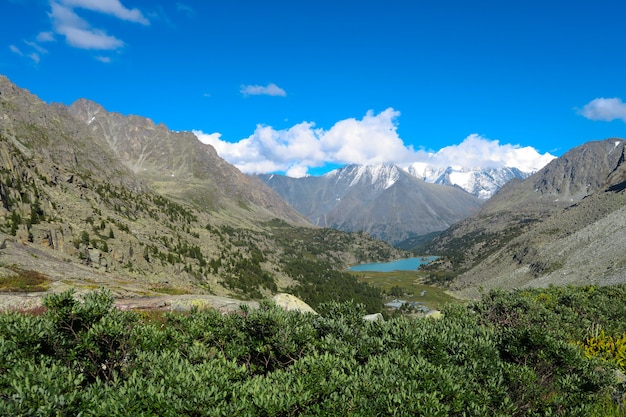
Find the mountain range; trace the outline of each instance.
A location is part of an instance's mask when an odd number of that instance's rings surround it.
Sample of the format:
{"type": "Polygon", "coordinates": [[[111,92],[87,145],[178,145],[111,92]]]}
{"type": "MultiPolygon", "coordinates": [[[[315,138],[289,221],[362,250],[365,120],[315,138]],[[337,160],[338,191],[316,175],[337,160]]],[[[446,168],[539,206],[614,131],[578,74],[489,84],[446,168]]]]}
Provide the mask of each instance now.
{"type": "Polygon", "coordinates": [[[349,165],[318,177],[293,178],[275,174],[264,174],[258,176],[298,211],[316,225],[347,231],[365,231],[373,236],[395,245],[401,246],[408,240],[447,229],[451,225],[477,211],[482,203],[480,199],[457,187],[428,183],[412,176],[392,163],[379,165],[349,165]]]}
{"type": "Polygon", "coordinates": [[[437,237],[423,250],[444,255],[428,267],[431,282],[447,283],[461,295],[477,297],[481,289],[532,287],[554,285],[599,285],[626,282],[626,187],[625,140],[616,138],[589,142],[569,151],[526,179],[510,181],[482,206],[478,212],[454,225],[437,237]]]}

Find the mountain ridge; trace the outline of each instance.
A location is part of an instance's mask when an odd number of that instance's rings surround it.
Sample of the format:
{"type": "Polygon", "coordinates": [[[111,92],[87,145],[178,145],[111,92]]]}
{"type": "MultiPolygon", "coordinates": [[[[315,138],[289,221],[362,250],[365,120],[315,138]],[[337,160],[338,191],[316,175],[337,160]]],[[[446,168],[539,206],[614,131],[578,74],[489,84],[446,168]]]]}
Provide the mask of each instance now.
{"type": "MultiPolygon", "coordinates": [[[[79,99],[68,108],[69,113],[88,125],[91,131],[99,137],[104,137],[111,148],[120,158],[129,169],[150,186],[171,197],[184,201],[196,201],[201,194],[203,199],[198,202],[201,206],[208,203],[216,210],[224,209],[226,202],[232,199],[245,201],[297,223],[304,224],[306,221],[265,185],[252,177],[242,174],[239,170],[222,159],[211,145],[201,143],[192,132],[172,132],[163,124],[157,125],[149,119],[136,116],[124,116],[118,113],[109,112],[97,103],[84,99],[79,99]],[[189,189],[181,188],[181,180],[186,182],[189,189]],[[174,178],[175,187],[168,186],[174,178]]],[[[229,209],[236,210],[231,204],[229,209]]]]}
{"type": "Polygon", "coordinates": [[[347,231],[363,230],[374,236],[393,244],[422,235],[443,230],[478,209],[482,201],[459,188],[428,183],[417,179],[393,164],[371,165],[360,165],[352,164],[317,177],[292,178],[276,174],[262,174],[258,176],[315,225],[347,231]]]}
{"type": "Polygon", "coordinates": [[[606,284],[626,281],[626,255],[622,250],[626,233],[626,187],[625,140],[616,138],[588,142],[565,153],[525,180],[512,181],[504,186],[473,215],[455,225],[434,239],[426,249],[442,254],[442,258],[428,267],[432,273],[431,280],[448,281],[454,289],[465,295],[478,296],[479,289],[576,284],[606,284]]]}

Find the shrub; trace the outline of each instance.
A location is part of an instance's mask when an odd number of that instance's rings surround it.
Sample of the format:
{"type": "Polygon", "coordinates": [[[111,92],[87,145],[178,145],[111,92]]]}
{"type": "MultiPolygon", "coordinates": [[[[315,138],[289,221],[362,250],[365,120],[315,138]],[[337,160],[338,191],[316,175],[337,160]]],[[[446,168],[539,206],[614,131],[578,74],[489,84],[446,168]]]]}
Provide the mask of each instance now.
{"type": "MultiPolygon", "coordinates": [[[[320,315],[284,311],[266,300],[257,309],[243,308],[227,315],[213,310],[151,314],[117,311],[109,291],[90,292],[80,303],[70,291],[45,298],[46,313],[38,316],[11,312],[0,313],[0,415],[139,415],[190,416],[261,415],[360,416],[364,415],[483,416],[624,416],[623,404],[610,398],[613,392],[620,393],[612,375],[616,362],[597,359],[605,354],[585,354],[580,344],[568,342],[575,336],[589,331],[588,320],[596,329],[620,312],[623,288],[594,289],[554,289],[492,293],[470,306],[447,305],[440,320],[401,317],[383,322],[363,321],[364,307],[354,302],[320,304],[320,315]]],[[[608,334],[617,334],[625,326],[623,318],[584,343],[595,352],[613,352],[608,334]]],[[[611,341],[621,347],[621,337],[611,341]]]]}

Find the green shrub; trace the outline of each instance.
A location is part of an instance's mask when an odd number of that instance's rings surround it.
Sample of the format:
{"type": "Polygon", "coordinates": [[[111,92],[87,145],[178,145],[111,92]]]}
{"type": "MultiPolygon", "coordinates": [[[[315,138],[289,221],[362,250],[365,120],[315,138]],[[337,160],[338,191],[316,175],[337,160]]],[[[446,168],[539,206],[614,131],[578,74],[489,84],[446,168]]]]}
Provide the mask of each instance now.
{"type": "Polygon", "coordinates": [[[44,299],[44,305],[48,310],[45,317],[50,321],[50,332],[48,336],[48,342],[52,348],[56,357],[69,367],[75,366],[92,380],[100,378],[110,380],[118,370],[126,364],[126,356],[130,348],[129,344],[131,325],[136,316],[113,308],[113,299],[110,291],[104,290],[87,294],[82,303],[73,297],[73,290],[62,293],[50,295],[44,299]]]}
{"type": "Polygon", "coordinates": [[[555,288],[507,293],[494,291],[470,306],[446,305],[441,320],[400,317],[384,322],[363,321],[364,306],[353,302],[320,304],[320,315],[287,312],[266,301],[257,309],[243,308],[227,315],[213,310],[151,314],[118,311],[109,292],[100,291],[86,295],[81,303],[70,291],[45,298],[46,312],[40,316],[10,312],[0,313],[0,415],[181,416],[267,415],[349,416],[380,415],[422,416],[622,416],[626,413],[619,399],[623,388],[614,379],[616,363],[587,355],[573,339],[601,326],[616,335],[626,326],[622,313],[624,287],[598,289],[555,288]]]}

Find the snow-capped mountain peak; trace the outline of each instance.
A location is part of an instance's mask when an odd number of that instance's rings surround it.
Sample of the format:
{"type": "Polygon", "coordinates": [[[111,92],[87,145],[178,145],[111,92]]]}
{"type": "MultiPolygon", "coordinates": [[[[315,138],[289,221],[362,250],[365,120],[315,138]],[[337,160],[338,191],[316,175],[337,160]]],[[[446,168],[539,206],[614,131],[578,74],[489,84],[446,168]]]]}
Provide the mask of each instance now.
{"type": "Polygon", "coordinates": [[[426,182],[458,187],[484,200],[488,199],[494,194],[506,183],[514,178],[523,179],[533,174],[535,170],[527,171],[512,167],[470,168],[459,166],[441,166],[420,162],[416,162],[402,168],[390,163],[375,165],[361,165],[353,164],[331,171],[323,176],[352,187],[358,184],[367,184],[374,190],[384,190],[390,188],[401,178],[401,171],[426,182]]]}
{"type": "Polygon", "coordinates": [[[337,181],[350,180],[350,186],[354,186],[361,182],[366,182],[374,188],[382,190],[389,188],[394,185],[400,176],[399,168],[393,164],[367,165],[358,165],[354,164],[337,169],[326,174],[325,176],[331,178],[335,177],[337,181]]]}
{"type": "Polygon", "coordinates": [[[485,168],[467,168],[455,166],[442,167],[419,162],[409,165],[405,170],[411,175],[427,182],[446,185],[455,185],[482,199],[488,199],[501,187],[507,182],[515,178],[523,179],[533,174],[535,171],[523,171],[517,168],[511,167],[485,168]]]}

